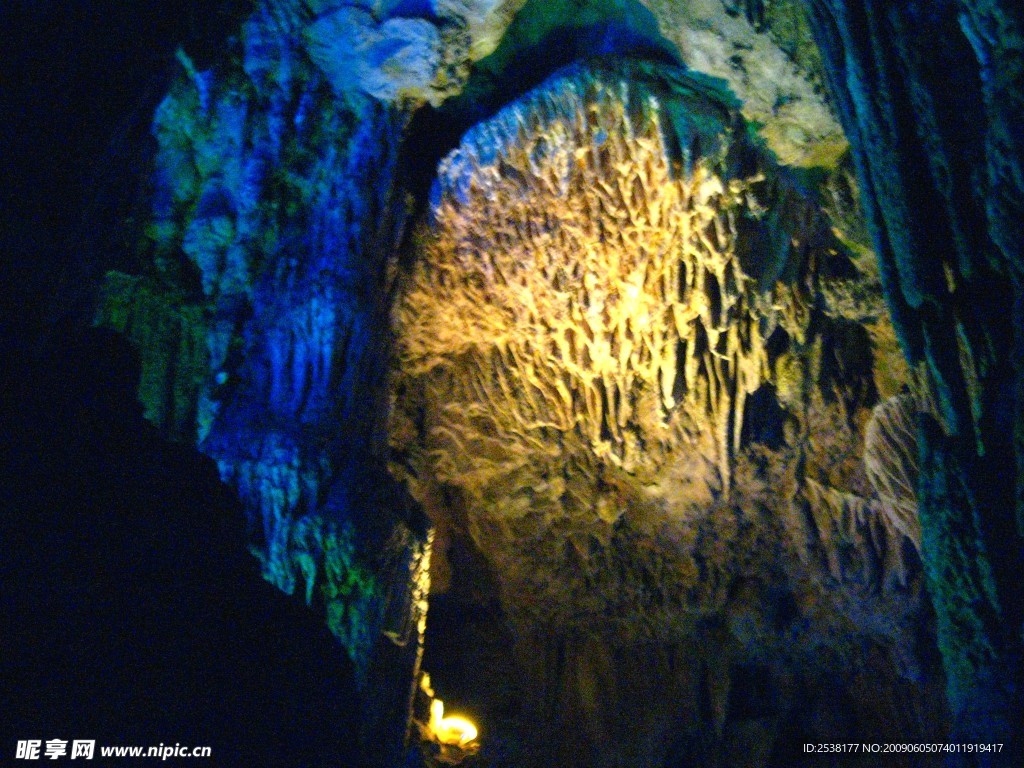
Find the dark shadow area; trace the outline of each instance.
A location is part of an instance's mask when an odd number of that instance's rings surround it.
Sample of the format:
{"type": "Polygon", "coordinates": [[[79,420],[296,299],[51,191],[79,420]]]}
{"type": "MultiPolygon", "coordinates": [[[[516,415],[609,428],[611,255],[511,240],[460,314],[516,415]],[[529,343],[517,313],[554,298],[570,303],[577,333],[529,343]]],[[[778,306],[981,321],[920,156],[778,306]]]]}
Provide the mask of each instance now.
{"type": "Polygon", "coordinates": [[[191,448],[166,442],[142,417],[134,395],[139,368],[133,352],[122,339],[108,332],[64,329],[62,346],[44,363],[3,366],[2,463],[4,557],[0,561],[3,652],[0,656],[0,707],[4,728],[0,754],[13,759],[16,739],[95,739],[98,745],[209,745],[213,751],[213,764],[227,766],[353,766],[358,705],[351,665],[330,633],[301,602],[287,597],[259,578],[256,561],[245,551],[241,509],[218,478],[214,463],[191,448]]]}
{"type": "Polygon", "coordinates": [[[167,89],[175,67],[175,50],[183,45],[200,68],[212,65],[254,0],[170,0],[166,2],[123,0],[66,3],[53,0],[16,0],[0,4],[5,53],[0,64],[0,135],[3,145],[3,181],[0,190],[0,275],[7,293],[0,331],[17,335],[27,346],[50,338],[57,319],[89,315],[93,282],[105,268],[129,266],[143,221],[146,170],[154,145],[149,134],[154,110],[167,89]]]}

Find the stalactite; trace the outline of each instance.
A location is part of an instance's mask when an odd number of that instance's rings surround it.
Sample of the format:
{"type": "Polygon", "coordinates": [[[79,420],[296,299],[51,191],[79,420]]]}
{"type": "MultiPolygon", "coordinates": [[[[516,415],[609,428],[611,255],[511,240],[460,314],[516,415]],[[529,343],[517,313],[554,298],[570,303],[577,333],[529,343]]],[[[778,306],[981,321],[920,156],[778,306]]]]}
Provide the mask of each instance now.
{"type": "MultiPolygon", "coordinates": [[[[906,590],[910,576],[895,533],[863,479],[861,435],[849,422],[865,418],[870,399],[845,405],[860,381],[832,381],[821,356],[836,364],[832,337],[862,319],[860,302],[824,302],[826,290],[843,296],[870,292],[870,280],[849,266],[821,273],[817,265],[845,258],[824,214],[792,188],[744,131],[728,94],[666,66],[621,64],[567,70],[471,130],[441,165],[429,218],[420,227],[414,261],[400,279],[395,324],[393,447],[403,459],[392,467],[421,499],[443,497],[438,488],[456,488],[465,495],[467,532],[491,561],[507,594],[505,607],[526,626],[593,627],[594,622],[653,638],[683,633],[689,615],[719,604],[741,556],[743,532],[732,522],[764,506],[787,522],[809,498],[818,516],[815,534],[796,533],[785,543],[809,563],[824,552],[820,584],[832,579],[855,595],[906,590]],[[778,407],[790,425],[791,451],[815,429],[813,477],[786,475],[781,466],[801,459],[758,453],[745,432],[766,414],[747,404],[764,387],[778,394],[778,407]],[[766,486],[765,471],[780,484],[766,486]]],[[[861,611],[854,597],[841,610],[861,611]]]]}
{"type": "Polygon", "coordinates": [[[729,464],[738,444],[744,399],[759,386],[765,351],[755,310],[746,299],[748,279],[735,252],[735,217],[730,217],[755,179],[720,180],[719,157],[702,158],[689,178],[678,178],[665,146],[665,109],[651,93],[632,93],[629,84],[585,77],[576,81],[541,91],[472,132],[441,169],[441,201],[434,213],[436,237],[413,273],[400,309],[401,369],[412,375],[425,374],[456,355],[492,345],[508,354],[508,364],[485,367],[475,378],[492,410],[517,437],[545,427],[577,430],[596,455],[626,467],[659,460],[649,447],[672,428],[672,414],[678,410],[710,414],[720,475],[728,486],[729,464]],[[631,436],[639,437],[649,448],[639,453],[631,436]],[[691,350],[691,358],[676,360],[679,347],[691,350]]]}

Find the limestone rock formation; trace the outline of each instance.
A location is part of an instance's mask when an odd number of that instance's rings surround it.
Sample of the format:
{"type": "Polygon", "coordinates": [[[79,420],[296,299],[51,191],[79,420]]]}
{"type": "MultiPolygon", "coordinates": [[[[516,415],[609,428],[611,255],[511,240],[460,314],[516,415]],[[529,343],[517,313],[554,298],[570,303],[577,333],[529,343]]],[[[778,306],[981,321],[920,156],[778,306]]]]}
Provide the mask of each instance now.
{"type": "Polygon", "coordinates": [[[823,69],[815,47],[810,42],[809,23],[799,2],[776,0],[770,2],[738,0],[703,0],[682,3],[669,0],[647,0],[646,4],[655,12],[664,34],[677,45],[683,59],[691,68],[725,79],[742,102],[744,115],[759,126],[760,132],[782,163],[807,167],[828,167],[835,163],[847,146],[841,126],[827,104],[822,89],[823,69]]]}
{"type": "Polygon", "coordinates": [[[383,101],[394,101],[399,98],[427,98],[441,64],[441,39],[437,28],[428,21],[420,19],[389,19],[379,25],[370,13],[348,6],[343,6],[329,14],[321,15],[304,30],[312,59],[321,67],[336,90],[343,93],[355,85],[364,92],[383,101]]]}
{"type": "Polygon", "coordinates": [[[737,766],[756,744],[752,765],[787,764],[786,744],[808,740],[922,738],[941,731],[918,552],[926,549],[908,505],[913,472],[902,395],[910,379],[881,295],[893,272],[874,267],[842,134],[813,83],[820,62],[801,40],[807,19],[793,3],[641,3],[635,0],[372,2],[261,0],[222,63],[209,69],[180,52],[178,73],[153,122],[156,152],[142,275],[109,274],[98,317],[142,346],[144,406],[169,436],[197,442],[242,501],[265,578],[317,608],[352,661],[365,700],[362,741],[380,765],[399,764],[431,580],[488,617],[460,658],[486,660],[467,684],[494,680],[488,712],[501,720],[492,744],[513,743],[511,764],[659,766],[689,759],[737,766]]]}
{"type": "Polygon", "coordinates": [[[1022,318],[1020,220],[1024,205],[1024,152],[1019,130],[1024,52],[1024,20],[1019,3],[993,1],[884,4],[859,0],[815,0],[807,3],[838,108],[857,163],[867,217],[896,331],[911,365],[918,370],[933,407],[918,429],[922,555],[927,569],[957,731],[966,738],[985,733],[990,740],[1019,739],[1022,731],[1021,629],[1024,605],[1018,579],[1024,554],[1021,473],[1024,463],[1021,355],[1022,318]]]}
{"type": "Polygon", "coordinates": [[[919,409],[914,395],[905,394],[890,398],[875,407],[865,433],[865,466],[868,476],[893,524],[920,548],[921,533],[917,499],[918,463],[917,431],[914,419],[919,409]]]}
{"type": "MultiPolygon", "coordinates": [[[[607,723],[640,706],[630,689],[643,687],[623,660],[633,653],[688,654],[709,623],[723,622],[721,684],[728,686],[729,667],[764,661],[764,648],[788,645],[787,662],[768,662],[769,675],[811,675],[813,648],[824,640],[841,655],[866,642],[886,650],[891,678],[909,686],[918,669],[913,641],[920,596],[915,554],[868,484],[863,462],[864,428],[876,399],[869,325],[883,321],[859,304],[826,297],[872,290],[812,199],[804,196],[749,131],[733,98],[718,82],[668,65],[622,63],[569,68],[472,129],[441,165],[428,221],[422,223],[395,310],[393,466],[444,532],[481,554],[518,641],[517,659],[546,654],[559,642],[568,668],[525,666],[538,700],[560,699],[556,723],[584,722],[565,750],[581,749],[596,764],[654,764],[659,758],[607,723]],[[784,585],[773,598],[763,591],[767,583],[784,585]]],[[[639,731],[668,738],[655,722],[663,698],[653,693],[639,731]]],[[[686,686],[670,695],[695,696],[686,686]]]]}
{"type": "Polygon", "coordinates": [[[466,29],[471,40],[468,53],[471,61],[476,61],[490,54],[497,47],[506,28],[515,15],[525,4],[526,0],[433,0],[434,11],[441,19],[450,19],[466,29]]]}

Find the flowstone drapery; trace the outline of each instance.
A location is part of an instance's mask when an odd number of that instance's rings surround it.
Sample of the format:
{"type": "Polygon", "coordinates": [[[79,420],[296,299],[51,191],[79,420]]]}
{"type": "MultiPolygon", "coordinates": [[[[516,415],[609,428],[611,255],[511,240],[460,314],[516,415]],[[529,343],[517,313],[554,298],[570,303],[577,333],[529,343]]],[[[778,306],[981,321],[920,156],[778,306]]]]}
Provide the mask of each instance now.
{"type": "MultiPolygon", "coordinates": [[[[470,135],[441,168],[441,204],[435,212],[438,239],[429,244],[404,304],[421,309],[415,320],[401,324],[402,372],[419,376],[474,348],[489,347],[481,360],[470,355],[471,377],[457,382],[448,403],[481,395],[487,413],[502,421],[501,433],[527,444],[546,433],[576,433],[595,459],[634,470],[657,471],[682,416],[707,411],[713,424],[711,440],[723,487],[728,485],[729,457],[738,445],[744,399],[758,387],[766,359],[755,304],[772,300],[751,290],[736,250],[737,217],[757,179],[735,179],[725,184],[707,159],[696,159],[689,177],[675,179],[661,125],[673,118],[641,87],[586,77],[533,95],[470,135]],[[500,159],[484,159],[499,146],[500,159]]],[[[724,153],[712,131],[729,129],[729,113],[707,114],[705,131],[687,151],[724,153]]],[[[472,451],[451,450],[449,455],[473,457],[472,451]]],[[[451,430],[450,440],[465,439],[451,430]]]]}
{"type": "MultiPolygon", "coordinates": [[[[718,82],[663,64],[620,62],[570,67],[472,129],[441,164],[428,218],[420,225],[409,262],[397,268],[391,465],[440,528],[437,562],[449,545],[476,550],[501,592],[501,607],[520,637],[517,652],[533,670],[538,700],[560,700],[565,724],[604,734],[603,719],[641,706],[631,698],[642,686],[624,660],[632,654],[684,653],[708,625],[728,627],[719,643],[732,663],[748,663],[755,648],[778,648],[788,675],[820,664],[819,643],[854,657],[875,642],[886,648],[894,677],[914,674],[914,630],[920,595],[913,547],[903,547],[907,520],[894,520],[869,482],[864,465],[864,430],[876,402],[875,339],[891,339],[874,275],[838,242],[823,211],[749,134],[734,101],[718,82]],[[586,688],[622,683],[598,703],[586,688]]],[[[643,765],[653,758],[624,736],[617,748],[604,743],[597,752],[643,765]]]]}
{"type": "Polygon", "coordinates": [[[879,497],[883,507],[895,526],[920,548],[921,540],[921,526],[918,514],[917,492],[918,474],[918,446],[915,416],[920,409],[916,396],[905,394],[890,398],[876,406],[865,433],[865,465],[868,476],[879,497]]]}
{"type": "MultiPolygon", "coordinates": [[[[858,373],[844,356],[871,353],[867,333],[853,334],[866,349],[842,349],[849,320],[815,309],[869,279],[846,274],[847,291],[836,289],[850,261],[830,233],[825,217],[785,179],[749,137],[730,97],[709,79],[656,65],[624,64],[568,70],[469,132],[441,166],[430,221],[421,228],[419,251],[402,284],[396,315],[396,410],[391,437],[399,455],[409,458],[403,472],[424,499],[438,497],[423,488],[456,487],[465,493],[469,530],[484,551],[494,557],[511,594],[545,594],[545,600],[511,600],[546,615],[599,613],[590,580],[630,589],[594,565],[606,558],[647,574],[664,566],[667,576],[652,578],[662,592],[631,607],[608,595],[624,611],[652,611],[668,627],[688,590],[708,590],[695,584],[697,572],[733,564],[704,564],[694,526],[709,510],[750,494],[750,445],[781,450],[809,428],[811,410],[842,413],[853,422],[873,398],[870,365],[858,373]],[[644,529],[654,550],[641,556],[617,539],[630,527],[644,529]],[[847,381],[833,381],[830,365],[849,368],[847,381]],[[547,576],[553,562],[569,583],[547,576]],[[737,466],[745,471],[745,486],[735,487],[737,466]],[[757,393],[756,413],[747,414],[747,402],[757,393]]],[[[859,426],[817,438],[830,451],[842,444],[859,467],[859,426]]],[[[871,496],[866,483],[847,487],[824,471],[816,481],[871,496]]],[[[776,493],[796,497],[804,481],[792,476],[776,493]]]]}

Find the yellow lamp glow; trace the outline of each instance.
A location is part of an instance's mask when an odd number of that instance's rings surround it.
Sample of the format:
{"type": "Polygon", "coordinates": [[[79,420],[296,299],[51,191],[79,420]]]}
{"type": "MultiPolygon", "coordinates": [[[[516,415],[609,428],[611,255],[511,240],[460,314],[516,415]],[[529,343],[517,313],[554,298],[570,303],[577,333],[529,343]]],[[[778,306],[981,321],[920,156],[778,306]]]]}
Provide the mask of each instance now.
{"type": "Polygon", "coordinates": [[[465,718],[458,716],[444,717],[444,703],[438,699],[434,699],[431,704],[430,729],[440,743],[450,745],[455,745],[463,747],[474,741],[478,735],[478,731],[475,725],[465,718]]]}

